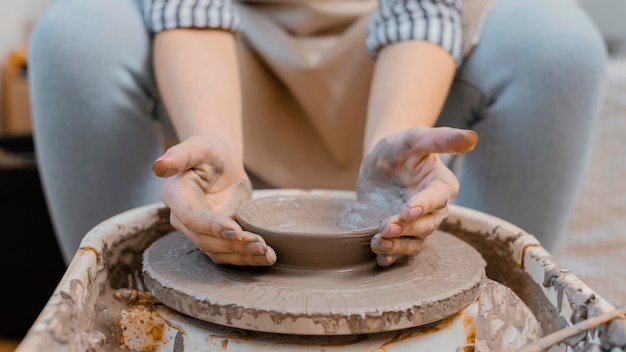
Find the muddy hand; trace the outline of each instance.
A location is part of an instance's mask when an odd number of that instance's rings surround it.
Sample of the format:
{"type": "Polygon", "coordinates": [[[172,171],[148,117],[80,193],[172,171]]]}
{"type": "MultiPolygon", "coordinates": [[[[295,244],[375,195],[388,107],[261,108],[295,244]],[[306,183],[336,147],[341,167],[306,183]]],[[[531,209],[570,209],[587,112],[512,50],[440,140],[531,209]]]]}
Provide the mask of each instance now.
{"type": "Polygon", "coordinates": [[[244,231],[233,218],[238,207],[252,196],[252,187],[244,170],[242,162],[230,144],[217,138],[192,137],[171,148],[153,164],[153,171],[157,176],[166,178],[162,193],[162,200],[170,209],[170,221],[173,227],[182,232],[200,249],[216,263],[222,264],[263,266],[275,264],[276,254],[259,235],[244,231]]]}
{"type": "Polygon", "coordinates": [[[371,248],[377,255],[377,263],[382,266],[391,265],[406,255],[418,253],[423,247],[425,239],[436,230],[448,214],[448,202],[459,192],[459,182],[453,173],[441,161],[438,154],[442,153],[453,154],[462,154],[472,150],[479,139],[474,131],[442,127],[435,128],[425,127],[415,127],[410,129],[390,135],[379,142],[373,150],[364,157],[356,187],[358,199],[383,206],[391,210],[393,215],[383,225],[380,232],[374,236],[371,242],[371,248]]]}

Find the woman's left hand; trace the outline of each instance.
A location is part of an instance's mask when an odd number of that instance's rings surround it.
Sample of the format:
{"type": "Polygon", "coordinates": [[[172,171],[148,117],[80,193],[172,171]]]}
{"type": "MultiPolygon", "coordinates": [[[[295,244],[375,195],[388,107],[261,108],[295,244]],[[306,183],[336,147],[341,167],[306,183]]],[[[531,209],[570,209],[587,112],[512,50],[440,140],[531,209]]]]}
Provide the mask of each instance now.
{"type": "Polygon", "coordinates": [[[381,266],[389,266],[405,256],[418,253],[423,247],[425,239],[436,230],[448,214],[448,202],[459,192],[459,183],[455,175],[441,160],[438,154],[462,154],[472,150],[478,141],[478,137],[475,131],[444,127],[423,127],[419,126],[390,135],[382,140],[364,157],[356,187],[357,195],[359,200],[383,206],[391,210],[392,214],[371,241],[371,248],[377,255],[377,263],[381,266]]]}

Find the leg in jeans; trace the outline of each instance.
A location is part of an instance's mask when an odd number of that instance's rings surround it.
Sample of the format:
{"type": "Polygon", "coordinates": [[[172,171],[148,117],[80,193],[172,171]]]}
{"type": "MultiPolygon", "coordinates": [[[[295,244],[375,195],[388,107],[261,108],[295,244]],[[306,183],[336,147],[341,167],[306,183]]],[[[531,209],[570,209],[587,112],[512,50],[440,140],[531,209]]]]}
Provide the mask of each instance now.
{"type": "Polygon", "coordinates": [[[475,150],[464,156],[460,168],[461,190],[454,203],[491,214],[513,223],[537,237],[545,249],[553,251],[565,230],[579,195],[589,157],[595,122],[601,108],[604,86],[605,45],[599,33],[584,13],[569,1],[553,0],[499,0],[491,9],[487,16],[480,42],[459,70],[450,95],[438,125],[473,128],[479,135],[480,139],[475,150]]]}
{"type": "Polygon", "coordinates": [[[151,164],[163,151],[163,134],[155,120],[156,89],[151,69],[150,38],[135,0],[59,0],[53,2],[34,30],[29,49],[29,83],[34,124],[33,132],[39,169],[52,220],[62,252],[67,263],[71,261],[84,235],[93,227],[109,217],[138,206],[160,201],[161,180],[152,174],[151,164]]]}

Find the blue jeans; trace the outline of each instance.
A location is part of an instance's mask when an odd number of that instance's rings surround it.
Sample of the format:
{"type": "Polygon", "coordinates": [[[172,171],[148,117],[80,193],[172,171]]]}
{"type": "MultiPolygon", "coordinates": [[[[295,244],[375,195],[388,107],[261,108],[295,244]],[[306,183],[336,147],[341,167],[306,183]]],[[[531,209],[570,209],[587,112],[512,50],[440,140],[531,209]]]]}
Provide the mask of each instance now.
{"type": "MultiPolygon", "coordinates": [[[[579,195],[589,158],[595,123],[603,100],[606,48],[598,31],[583,11],[566,0],[501,0],[489,10],[479,44],[460,67],[437,125],[475,129],[481,138],[475,150],[454,160],[462,188],[454,202],[507,220],[536,236],[547,250],[553,250],[564,232],[579,195]]],[[[114,215],[139,206],[160,201],[162,180],[153,175],[150,164],[163,153],[165,114],[161,105],[151,66],[151,39],[135,2],[131,0],[90,1],[58,0],[53,2],[34,30],[29,49],[29,82],[37,161],[52,220],[62,252],[67,263],[71,261],[84,235],[98,223],[114,215]]]]}

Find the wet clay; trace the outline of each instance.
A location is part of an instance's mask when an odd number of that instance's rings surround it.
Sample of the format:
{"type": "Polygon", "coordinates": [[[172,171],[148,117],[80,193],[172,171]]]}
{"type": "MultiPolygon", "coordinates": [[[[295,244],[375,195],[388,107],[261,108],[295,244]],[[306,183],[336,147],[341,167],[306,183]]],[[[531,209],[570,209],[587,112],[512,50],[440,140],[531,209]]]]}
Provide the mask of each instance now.
{"type": "Polygon", "coordinates": [[[237,220],[243,229],[261,235],[268,245],[273,248],[277,256],[277,265],[301,268],[336,268],[356,265],[376,259],[370,248],[370,240],[379,230],[380,225],[390,214],[388,210],[374,205],[354,200],[322,196],[300,196],[279,196],[256,198],[242,205],[236,213],[237,220]]]}
{"type": "Polygon", "coordinates": [[[144,251],[143,264],[144,281],[150,292],[166,305],[173,309],[201,320],[227,326],[256,331],[304,335],[348,335],[396,330],[419,326],[441,320],[458,312],[472,303],[478,295],[480,281],[485,275],[485,262],[477,251],[464,242],[447,233],[439,231],[427,238],[425,247],[421,253],[391,267],[381,268],[372,261],[337,269],[302,269],[277,265],[270,267],[241,267],[216,265],[180,232],[173,232],[156,241],[144,251]]]}

